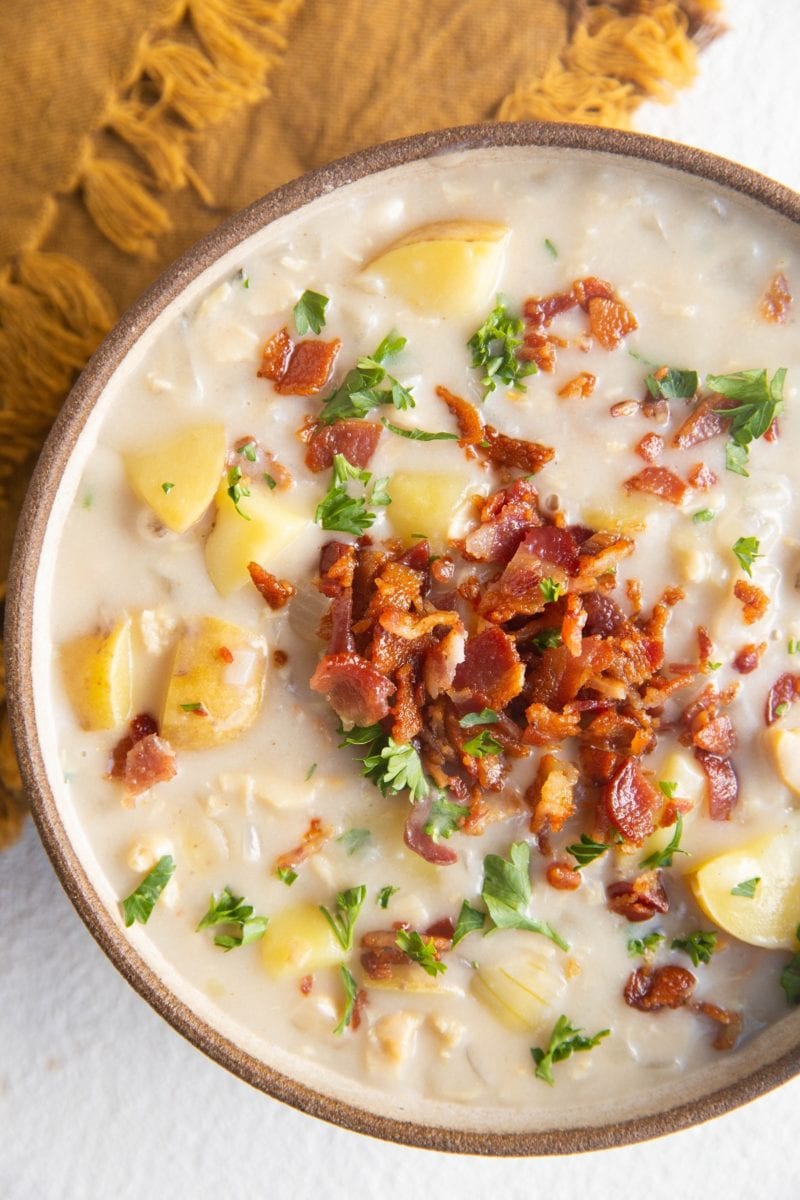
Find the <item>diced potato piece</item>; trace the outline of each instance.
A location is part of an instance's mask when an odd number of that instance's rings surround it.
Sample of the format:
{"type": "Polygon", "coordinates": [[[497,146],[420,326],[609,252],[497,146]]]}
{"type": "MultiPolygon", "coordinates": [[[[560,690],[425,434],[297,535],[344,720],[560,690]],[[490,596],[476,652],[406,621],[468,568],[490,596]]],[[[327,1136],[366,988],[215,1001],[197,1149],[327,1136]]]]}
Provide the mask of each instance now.
{"type": "Polygon", "coordinates": [[[517,955],[505,963],[479,967],[472,979],[471,989],[476,999],[504,1024],[513,1029],[533,1030],[550,1016],[556,1001],[564,990],[565,981],[557,966],[543,955],[530,952],[517,955]]]}
{"type": "Polygon", "coordinates": [[[124,616],[108,634],[94,634],[78,637],[63,645],[60,652],[60,663],[66,691],[80,724],[87,730],[114,729],[130,719],[132,706],[132,668],[131,619],[124,616]]]}
{"type": "Polygon", "coordinates": [[[709,860],[696,871],[691,883],[697,900],[705,913],[725,931],[749,944],[771,948],[794,949],[800,908],[800,821],[709,860]],[[742,882],[760,879],[752,897],[730,894],[742,882]]]}
{"type": "Polygon", "coordinates": [[[368,1031],[368,1063],[372,1069],[380,1070],[381,1066],[397,1069],[405,1063],[414,1051],[417,1032],[423,1018],[419,1013],[402,1010],[381,1016],[368,1031]]]}
{"type": "Polygon", "coordinates": [[[641,496],[630,496],[621,494],[607,503],[601,501],[588,504],[581,509],[580,520],[592,529],[630,535],[639,533],[645,529],[648,515],[653,511],[652,496],[649,501],[641,496]]]}
{"type": "Polygon", "coordinates": [[[204,617],[189,623],[177,645],[160,722],[162,736],[176,749],[201,749],[236,738],[252,724],[262,701],[267,663],[267,646],[261,635],[213,617],[204,617]]]}
{"type": "Polygon", "coordinates": [[[712,571],[713,555],[707,550],[708,542],[701,539],[694,525],[675,531],[671,539],[678,575],[681,580],[693,583],[701,582],[710,577],[712,571]]]}
{"type": "Polygon", "coordinates": [[[414,534],[424,534],[435,548],[441,550],[446,546],[452,521],[474,481],[469,474],[455,471],[445,473],[398,471],[391,476],[388,489],[392,502],[388,512],[395,534],[405,541],[412,541],[414,534]]]}
{"type": "Polygon", "coordinates": [[[211,503],[223,471],[226,448],[225,427],[219,423],[195,427],[176,437],[145,450],[126,454],[124,460],[127,477],[134,491],[156,514],[166,527],[178,533],[184,532],[201,517],[211,503]]]}
{"type": "Polygon", "coordinates": [[[344,958],[344,952],[326,919],[318,908],[309,904],[301,904],[283,910],[271,918],[260,944],[262,962],[266,970],[275,977],[293,972],[301,974],[336,965],[344,958]]]}
{"type": "MultiPolygon", "coordinates": [[[[706,781],[704,773],[696,760],[684,751],[676,750],[666,756],[658,771],[658,780],[676,783],[675,799],[692,801],[692,809],[682,814],[684,834],[681,845],[685,848],[687,834],[698,813],[701,809],[706,787],[706,781]]],[[[640,857],[646,857],[664,849],[672,839],[675,832],[675,825],[658,828],[646,839],[638,853],[640,857]]],[[[680,870],[694,869],[691,858],[679,855],[673,859],[673,868],[680,870]]]]}
{"type": "Polygon", "coordinates": [[[478,221],[438,222],[415,229],[367,265],[364,274],[379,281],[388,291],[398,296],[412,307],[430,316],[460,316],[476,313],[492,303],[502,265],[508,231],[504,225],[478,221]]]}
{"type": "Polygon", "coordinates": [[[249,581],[248,564],[253,560],[269,571],[271,561],[313,523],[311,513],[301,513],[287,506],[285,500],[267,488],[252,482],[248,484],[251,494],[240,499],[237,509],[227,492],[227,483],[223,479],[216,494],[216,517],[214,527],[206,542],[205,552],[206,568],[214,586],[223,597],[228,596],[249,581]]]}
{"type": "Polygon", "coordinates": [[[800,729],[786,729],[774,724],[766,732],[767,740],[773,755],[778,773],[783,781],[795,794],[800,795],[800,729]]]}
{"type": "Polygon", "coordinates": [[[453,987],[448,987],[446,975],[430,976],[416,963],[410,962],[393,965],[392,975],[384,979],[365,978],[364,986],[370,989],[423,993],[453,991],[453,987]]]}

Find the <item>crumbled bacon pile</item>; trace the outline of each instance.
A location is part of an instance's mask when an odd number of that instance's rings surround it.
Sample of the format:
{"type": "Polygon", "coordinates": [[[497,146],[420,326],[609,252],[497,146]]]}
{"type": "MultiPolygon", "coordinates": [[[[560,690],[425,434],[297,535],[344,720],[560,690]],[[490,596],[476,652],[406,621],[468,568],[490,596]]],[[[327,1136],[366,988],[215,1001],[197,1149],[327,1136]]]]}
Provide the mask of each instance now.
{"type": "Polygon", "coordinates": [[[150,714],[140,713],[130,721],[129,730],[113,748],[109,772],[110,777],[124,782],[127,797],[133,798],[160,782],[166,782],[176,775],[175,753],[168,742],[159,735],[158,723],[150,714]]]}
{"type": "MultiPolygon", "coordinates": [[[[578,806],[594,836],[638,846],[660,825],[675,822],[675,807],[649,782],[642,758],[654,748],[666,700],[695,676],[692,666],[668,670],[664,661],[664,632],[671,607],[683,597],[679,589],[669,589],[650,615],[627,615],[613,595],[616,567],[633,551],[633,541],[620,535],[564,525],[560,516],[542,512],[534,484],[521,478],[487,498],[463,542],[457,569],[438,578],[425,540],[406,550],[395,544],[375,547],[365,538],[356,545],[333,541],[322,549],[319,587],[331,602],[325,629],[329,645],[311,680],[311,688],[325,695],[345,726],[378,724],[399,744],[414,742],[428,778],[464,809],[461,831],[478,835],[490,823],[530,808],[532,829],[543,853],[578,806]],[[523,800],[507,783],[512,760],[531,754],[536,746],[544,749],[537,775],[523,800]],[[491,725],[462,720],[487,708],[494,710],[491,725]],[[492,739],[481,754],[474,740],[482,731],[492,739]],[[569,759],[554,753],[569,740],[569,759]]],[[[455,860],[455,852],[425,834],[418,804],[406,829],[406,843],[428,860],[444,864],[455,860]]],[[[696,746],[723,762],[725,716],[705,723],[696,746]]]]}
{"type": "MultiPolygon", "coordinates": [[[[587,315],[591,337],[605,350],[615,350],[625,336],[639,327],[636,318],[607,282],[592,276],[574,282],[571,289],[542,298],[530,298],[524,304],[525,330],[524,343],[520,353],[520,358],[535,362],[539,370],[551,372],[555,369],[557,348],[565,346],[567,342],[550,331],[550,326],[556,317],[576,307],[582,308],[587,315]]],[[[567,395],[588,395],[595,385],[591,376],[586,375],[588,392],[576,384],[576,392],[569,391],[567,395]]]]}

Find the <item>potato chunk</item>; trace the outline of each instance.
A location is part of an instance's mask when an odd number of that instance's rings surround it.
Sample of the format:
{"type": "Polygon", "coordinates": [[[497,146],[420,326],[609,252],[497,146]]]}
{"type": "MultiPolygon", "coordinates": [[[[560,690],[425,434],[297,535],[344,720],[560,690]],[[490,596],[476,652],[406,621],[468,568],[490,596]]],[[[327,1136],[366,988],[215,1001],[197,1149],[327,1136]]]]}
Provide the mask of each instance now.
{"type": "Polygon", "coordinates": [[[434,548],[440,550],[446,547],[452,523],[473,481],[467,472],[450,471],[445,473],[398,471],[391,476],[388,488],[392,501],[388,514],[396,534],[405,541],[411,541],[414,534],[424,534],[434,548]]]}
{"type": "Polygon", "coordinates": [[[216,618],[204,617],[190,623],[177,644],[161,718],[161,734],[175,749],[200,749],[216,745],[239,736],[252,724],[262,701],[267,663],[265,639],[255,633],[216,618]]]}
{"type": "Polygon", "coordinates": [[[211,503],[223,470],[226,447],[225,429],[220,423],[195,427],[176,437],[145,450],[127,454],[124,459],[127,476],[134,491],[155,513],[165,526],[178,533],[184,532],[201,517],[211,503]]]}
{"type": "Polygon", "coordinates": [[[800,729],[791,729],[783,728],[779,725],[773,725],[766,732],[767,740],[773,755],[778,773],[785,785],[793,791],[796,795],[800,795],[800,729]]]}
{"type": "Polygon", "coordinates": [[[556,1001],[564,990],[565,981],[556,965],[542,954],[522,952],[504,963],[480,966],[472,979],[471,989],[476,999],[504,1024],[513,1029],[533,1030],[550,1016],[556,1001]]]}
{"type": "Polygon", "coordinates": [[[309,904],[301,904],[286,909],[271,918],[260,947],[262,962],[269,975],[278,976],[294,972],[300,974],[335,965],[344,958],[344,952],[324,916],[317,907],[309,904]]]}
{"type": "Polygon", "coordinates": [[[426,315],[447,317],[475,314],[492,303],[503,260],[508,229],[500,224],[467,220],[435,223],[413,230],[367,265],[363,275],[378,282],[388,291],[426,315]]]}
{"type": "Polygon", "coordinates": [[[796,931],[800,909],[800,822],[796,821],[775,833],[767,835],[709,860],[696,871],[691,884],[702,910],[722,929],[743,941],[758,947],[796,949],[796,931]],[[741,885],[749,882],[752,895],[741,893],[741,885]],[[739,894],[732,894],[734,889],[739,889],[739,894]]]}
{"type": "Polygon", "coordinates": [[[80,723],[86,730],[114,729],[130,718],[132,706],[132,668],[131,619],[124,616],[109,633],[93,634],[77,637],[63,645],[60,652],[60,665],[67,694],[80,723]]]}
{"type": "Polygon", "coordinates": [[[268,569],[276,556],[313,524],[312,514],[301,513],[289,507],[284,499],[263,486],[253,483],[248,484],[251,494],[240,499],[237,508],[228,494],[227,483],[223,480],[216,493],[216,517],[214,527],[207,539],[205,550],[206,568],[214,586],[223,597],[230,595],[251,580],[247,568],[249,562],[256,562],[268,569]]]}

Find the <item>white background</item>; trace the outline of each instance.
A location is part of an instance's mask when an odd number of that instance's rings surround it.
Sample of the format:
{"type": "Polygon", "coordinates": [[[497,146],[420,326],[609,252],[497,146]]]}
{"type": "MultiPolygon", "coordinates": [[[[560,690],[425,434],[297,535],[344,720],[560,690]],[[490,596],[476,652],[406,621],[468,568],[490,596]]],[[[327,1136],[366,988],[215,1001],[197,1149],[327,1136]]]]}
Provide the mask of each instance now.
{"type": "MultiPolygon", "coordinates": [[[[61,890],[30,823],[21,843],[0,857],[0,1196],[5,1200],[138,1200],[151,1195],[208,1200],[259,1197],[377,1197],[387,1200],[454,1195],[458,1200],[609,1197],[781,1200],[800,1196],[800,1079],[712,1123],[648,1144],[565,1159],[493,1160],[454,1157],[383,1144],[317,1122],[249,1088],[198,1053],[133,993],[92,941],[61,890]]],[[[800,190],[800,72],[796,63],[800,24],[799,0],[726,0],[725,13],[732,30],[703,55],[700,79],[669,108],[649,107],[639,114],[638,128],[735,158],[800,190]]]]}

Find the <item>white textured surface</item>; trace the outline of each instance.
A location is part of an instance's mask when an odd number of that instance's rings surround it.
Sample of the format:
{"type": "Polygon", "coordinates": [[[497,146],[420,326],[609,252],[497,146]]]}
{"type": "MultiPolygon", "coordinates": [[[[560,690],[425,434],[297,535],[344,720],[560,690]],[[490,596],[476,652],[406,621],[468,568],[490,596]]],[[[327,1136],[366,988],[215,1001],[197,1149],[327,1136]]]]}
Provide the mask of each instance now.
{"type": "MultiPolygon", "coordinates": [[[[548,1200],[641,1195],[657,1200],[678,1195],[709,1200],[763,1197],[779,1200],[800,1195],[800,1079],[710,1124],[650,1144],[567,1159],[495,1161],[457,1158],[378,1143],[319,1123],[260,1095],[194,1051],[133,993],[94,944],[63,894],[30,824],[21,843],[0,857],[0,1193],[3,1200],[134,1200],[152,1194],[213,1200],[259,1197],[379,1197],[383,1200],[454,1194],[461,1200],[547,1196],[548,1200]]],[[[800,76],[795,59],[800,27],[799,0],[728,0],[724,7],[732,31],[704,55],[700,80],[670,108],[651,107],[640,115],[638,128],[725,154],[800,190],[800,76]]]]}

